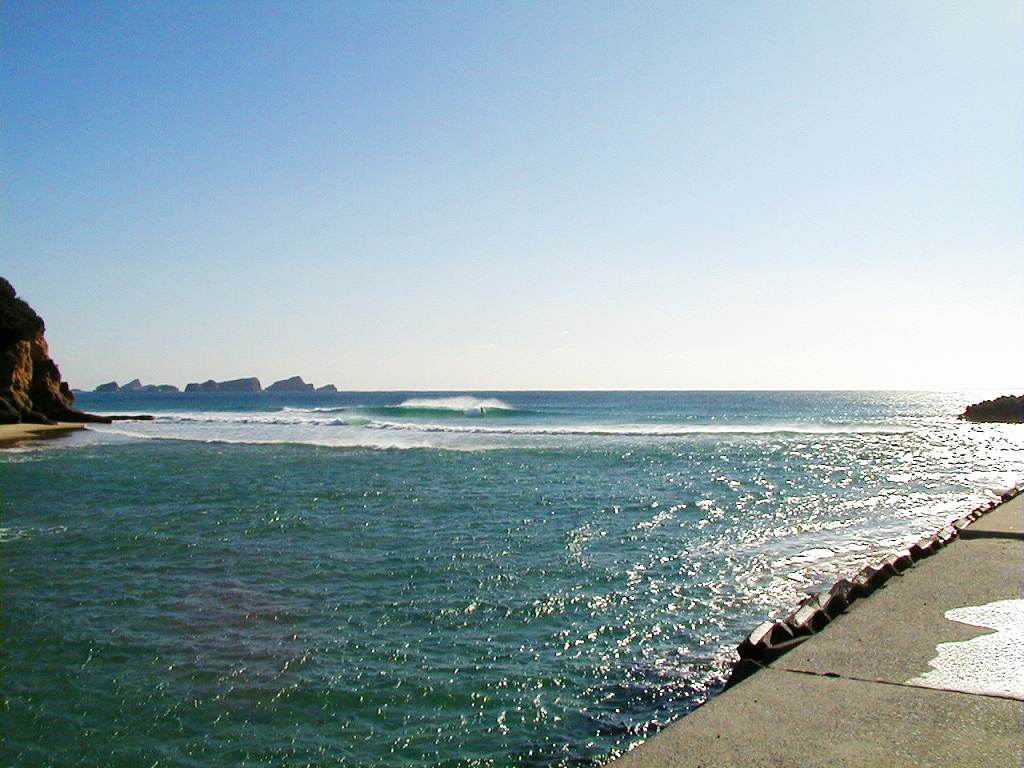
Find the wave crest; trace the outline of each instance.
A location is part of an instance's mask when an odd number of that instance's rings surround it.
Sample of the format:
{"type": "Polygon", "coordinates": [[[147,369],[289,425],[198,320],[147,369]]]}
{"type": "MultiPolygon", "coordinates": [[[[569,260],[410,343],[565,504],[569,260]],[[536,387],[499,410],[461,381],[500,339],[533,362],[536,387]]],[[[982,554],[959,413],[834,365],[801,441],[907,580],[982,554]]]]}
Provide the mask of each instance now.
{"type": "Polygon", "coordinates": [[[479,398],[471,396],[452,396],[450,397],[422,398],[411,398],[407,399],[395,407],[401,409],[426,410],[457,411],[465,413],[476,412],[483,413],[489,410],[497,410],[512,411],[517,409],[503,401],[496,398],[479,398]]]}

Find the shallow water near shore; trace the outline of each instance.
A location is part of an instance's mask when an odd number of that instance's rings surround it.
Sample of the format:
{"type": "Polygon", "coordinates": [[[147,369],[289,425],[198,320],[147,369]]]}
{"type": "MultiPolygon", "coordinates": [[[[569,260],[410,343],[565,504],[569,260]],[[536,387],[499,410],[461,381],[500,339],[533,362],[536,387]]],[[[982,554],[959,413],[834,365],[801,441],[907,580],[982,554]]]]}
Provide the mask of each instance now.
{"type": "Polygon", "coordinates": [[[151,412],[155,421],[98,426],[62,439],[0,453],[2,593],[3,764],[504,766],[587,765],[607,759],[698,704],[723,682],[736,644],[753,625],[811,590],[945,523],[1024,476],[1024,427],[961,423],[954,416],[979,397],[967,393],[344,393],[336,395],[81,396],[79,406],[98,412],[151,412]]]}

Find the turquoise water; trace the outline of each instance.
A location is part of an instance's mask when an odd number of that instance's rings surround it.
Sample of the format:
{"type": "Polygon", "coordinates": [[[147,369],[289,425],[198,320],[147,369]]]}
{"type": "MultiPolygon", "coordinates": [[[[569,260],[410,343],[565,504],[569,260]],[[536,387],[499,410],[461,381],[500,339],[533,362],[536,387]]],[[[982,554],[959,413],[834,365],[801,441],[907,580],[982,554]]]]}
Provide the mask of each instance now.
{"type": "Polygon", "coordinates": [[[81,396],[87,410],[155,413],[154,422],[117,424],[0,453],[2,592],[2,765],[238,766],[323,765],[433,766],[590,765],[624,750],[699,703],[721,685],[735,645],[750,627],[816,587],[938,526],[1024,476],[1024,430],[1014,425],[970,425],[955,421],[971,393],[349,393],[333,396],[81,396]]]}

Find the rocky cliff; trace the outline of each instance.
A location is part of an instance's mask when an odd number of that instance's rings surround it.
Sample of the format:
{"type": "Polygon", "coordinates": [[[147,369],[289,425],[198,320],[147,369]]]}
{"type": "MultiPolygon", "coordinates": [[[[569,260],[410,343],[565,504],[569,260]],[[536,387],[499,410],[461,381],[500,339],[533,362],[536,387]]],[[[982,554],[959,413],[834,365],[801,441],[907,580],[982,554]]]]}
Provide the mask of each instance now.
{"type": "Polygon", "coordinates": [[[968,406],[965,411],[959,418],[963,420],[974,422],[993,422],[1024,423],[1024,395],[1020,396],[1003,396],[992,400],[988,400],[968,406]]]}
{"type": "Polygon", "coordinates": [[[275,382],[267,387],[266,391],[269,392],[291,393],[296,392],[314,392],[314,384],[304,382],[301,376],[293,376],[293,377],[275,382]]]}
{"type": "Polygon", "coordinates": [[[198,392],[263,392],[259,379],[255,377],[250,377],[218,382],[211,379],[200,383],[195,382],[187,384],[184,391],[187,393],[198,392]]]}
{"type": "Polygon", "coordinates": [[[73,396],[67,384],[62,381],[58,367],[49,356],[43,320],[25,301],[17,297],[15,290],[8,281],[0,276],[0,423],[52,423],[57,421],[106,422],[107,418],[84,413],[73,408],[73,396]]]}

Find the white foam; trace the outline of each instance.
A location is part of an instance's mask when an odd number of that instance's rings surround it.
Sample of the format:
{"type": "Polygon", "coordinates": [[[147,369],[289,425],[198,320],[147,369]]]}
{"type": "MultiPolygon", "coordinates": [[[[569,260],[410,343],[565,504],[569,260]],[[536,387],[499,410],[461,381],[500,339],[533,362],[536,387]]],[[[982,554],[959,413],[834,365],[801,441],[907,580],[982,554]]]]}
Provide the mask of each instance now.
{"type": "Polygon", "coordinates": [[[704,425],[654,424],[628,424],[612,425],[596,424],[544,426],[540,425],[504,426],[478,426],[374,420],[367,424],[367,428],[429,432],[525,435],[552,435],[665,437],[708,434],[713,435],[771,435],[804,434],[822,435],[835,434],[895,434],[913,431],[895,428],[861,426],[857,427],[803,426],[785,425],[704,425]]]}
{"type": "Polygon", "coordinates": [[[419,409],[429,409],[448,410],[466,412],[477,412],[488,409],[505,410],[514,410],[512,406],[498,399],[490,398],[479,398],[471,396],[454,396],[452,397],[428,398],[411,398],[404,401],[397,406],[398,408],[419,409]]]}
{"type": "Polygon", "coordinates": [[[780,569],[795,565],[807,564],[834,557],[836,553],[832,549],[826,548],[813,548],[792,556],[780,559],[772,563],[773,568],[780,569]]]}
{"type": "Polygon", "coordinates": [[[937,657],[928,662],[932,671],[906,681],[911,685],[972,693],[1003,696],[1024,700],[1024,599],[1010,599],[985,604],[954,609],[944,613],[947,619],[970,625],[995,629],[994,633],[986,634],[964,642],[941,643],[937,647],[937,657]]]}
{"type": "Polygon", "coordinates": [[[494,450],[510,447],[506,441],[479,438],[472,440],[445,435],[430,436],[420,433],[369,431],[359,427],[339,426],[334,429],[324,429],[314,425],[275,425],[257,428],[252,425],[240,424],[233,426],[182,422],[158,424],[152,422],[129,425],[91,425],[89,429],[104,436],[148,440],[166,440],[216,444],[260,445],[301,445],[322,447],[383,450],[437,449],[461,451],[494,450]]]}

